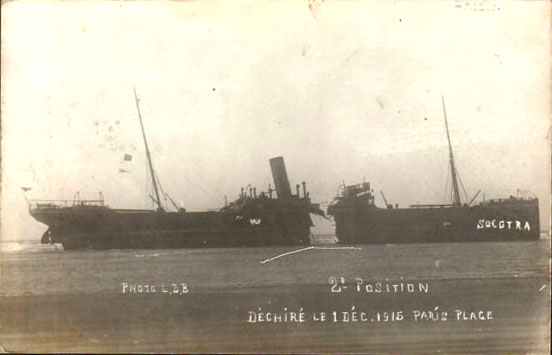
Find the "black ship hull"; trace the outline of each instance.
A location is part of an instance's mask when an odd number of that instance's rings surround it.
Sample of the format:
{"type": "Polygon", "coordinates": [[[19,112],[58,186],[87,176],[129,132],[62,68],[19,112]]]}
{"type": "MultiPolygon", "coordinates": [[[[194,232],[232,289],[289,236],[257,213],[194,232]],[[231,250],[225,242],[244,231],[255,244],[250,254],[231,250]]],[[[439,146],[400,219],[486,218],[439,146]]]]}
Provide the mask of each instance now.
{"type": "Polygon", "coordinates": [[[31,213],[35,219],[48,225],[50,229],[45,233],[43,241],[50,243],[61,243],[65,249],[79,249],[83,248],[104,249],[179,248],[234,247],[277,245],[301,245],[309,243],[311,221],[308,210],[300,211],[242,211],[238,213],[217,211],[209,212],[162,212],[143,210],[119,210],[115,209],[91,210],[79,210],[77,206],[64,209],[42,210],[31,213]]]}
{"type": "Polygon", "coordinates": [[[538,200],[509,199],[472,206],[418,208],[388,209],[378,208],[374,206],[351,206],[347,208],[337,208],[332,212],[336,225],[336,234],[341,244],[413,243],[444,242],[524,241],[539,239],[540,235],[538,200]]]}

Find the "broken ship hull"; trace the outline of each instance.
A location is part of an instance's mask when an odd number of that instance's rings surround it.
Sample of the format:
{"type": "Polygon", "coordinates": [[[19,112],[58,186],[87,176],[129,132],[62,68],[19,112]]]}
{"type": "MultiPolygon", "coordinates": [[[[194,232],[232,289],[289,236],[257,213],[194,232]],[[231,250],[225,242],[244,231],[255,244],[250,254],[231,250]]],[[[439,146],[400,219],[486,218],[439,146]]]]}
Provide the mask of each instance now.
{"type": "Polygon", "coordinates": [[[74,202],[60,201],[28,201],[31,216],[49,227],[42,237],[42,243],[61,243],[65,249],[94,248],[102,249],[151,248],[238,247],[269,245],[297,245],[308,244],[310,240],[311,212],[324,215],[317,205],[312,204],[304,181],[302,197],[300,193],[300,185],[296,185],[296,194],[292,194],[283,157],[276,157],[269,160],[275,186],[275,190],[269,185],[268,192],[261,192],[257,196],[257,189],[252,187],[242,188],[238,199],[216,211],[188,212],[175,204],[173,199],[163,191],[153,166],[137,95],[134,88],[135,101],[153,190],[151,198],[156,205],[157,210],[136,210],[112,209],[104,205],[103,194],[100,200],[88,201],[75,198],[74,202]],[[162,203],[162,196],[171,201],[177,211],[173,212],[166,210],[162,203]],[[273,191],[277,195],[273,199],[273,191]]]}
{"type": "Polygon", "coordinates": [[[539,239],[540,235],[538,198],[534,197],[524,198],[511,196],[506,199],[496,199],[482,202],[472,206],[473,202],[481,190],[467,203],[462,203],[459,188],[461,181],[457,175],[449,130],[444,98],[442,95],[442,102],[449,155],[452,197],[452,203],[444,205],[414,205],[407,208],[399,208],[388,203],[382,190],[380,190],[386,208],[380,208],[375,205],[375,197],[369,183],[365,182],[355,185],[343,185],[340,192],[328,208],[328,215],[333,216],[336,226],[336,235],[340,243],[348,244],[381,243],[466,242],[534,240],[539,239]]]}
{"type": "Polygon", "coordinates": [[[458,206],[422,208],[385,209],[371,206],[335,208],[327,212],[333,215],[336,225],[336,234],[341,244],[414,243],[437,242],[461,242],[535,240],[539,239],[540,233],[538,200],[509,199],[486,203],[470,207],[466,206],[458,206]]]}
{"type": "Polygon", "coordinates": [[[65,209],[42,210],[31,213],[35,219],[49,226],[43,241],[50,243],[60,243],[67,249],[93,248],[99,249],[170,248],[233,247],[277,245],[301,245],[309,243],[311,221],[308,209],[300,210],[267,211],[257,212],[253,211],[229,212],[161,212],[145,210],[128,210],[104,209],[95,211],[88,209],[80,211],[78,207],[70,207],[65,209]]]}
{"type": "Polygon", "coordinates": [[[49,227],[42,237],[42,243],[61,243],[65,249],[93,248],[98,249],[183,248],[264,246],[271,245],[304,245],[310,242],[311,213],[323,215],[317,204],[312,204],[304,182],[302,197],[297,184],[297,194],[292,194],[283,158],[277,157],[269,160],[276,188],[269,187],[268,193],[262,192],[258,195],[255,188],[242,189],[239,198],[217,211],[187,212],[183,208],[175,212],[167,211],[162,208],[156,210],[111,209],[103,204],[103,200],[87,201],[30,201],[30,214],[38,221],[45,224],[49,227]]]}

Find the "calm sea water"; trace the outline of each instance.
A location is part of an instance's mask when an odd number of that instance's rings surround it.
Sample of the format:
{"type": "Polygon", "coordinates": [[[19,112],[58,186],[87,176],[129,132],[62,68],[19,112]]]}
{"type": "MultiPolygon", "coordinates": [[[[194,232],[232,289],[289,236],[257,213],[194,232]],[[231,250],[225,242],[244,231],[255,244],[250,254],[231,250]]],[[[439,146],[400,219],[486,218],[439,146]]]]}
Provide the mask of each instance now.
{"type": "Polygon", "coordinates": [[[317,241],[321,244],[317,247],[303,250],[299,247],[231,248],[154,250],[98,250],[64,251],[60,245],[42,245],[35,240],[1,243],[0,296],[19,295],[114,293],[121,292],[122,284],[157,285],[175,283],[187,283],[193,290],[207,292],[218,290],[249,291],[256,288],[287,287],[328,284],[328,277],[344,277],[348,280],[360,277],[366,280],[385,281],[432,279],[449,279],[549,277],[550,239],[530,242],[448,243],[380,245],[361,245],[345,248],[331,244],[333,236],[319,236],[317,241]]]}

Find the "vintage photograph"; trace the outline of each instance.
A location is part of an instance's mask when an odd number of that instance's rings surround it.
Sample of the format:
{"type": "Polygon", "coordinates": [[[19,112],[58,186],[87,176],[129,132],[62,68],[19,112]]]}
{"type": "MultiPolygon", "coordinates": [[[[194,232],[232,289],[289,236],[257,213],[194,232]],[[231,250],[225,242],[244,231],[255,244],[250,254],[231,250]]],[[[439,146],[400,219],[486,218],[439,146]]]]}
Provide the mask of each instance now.
{"type": "Polygon", "coordinates": [[[550,2],[537,0],[355,0],[29,1],[2,1],[1,31],[0,353],[305,353],[550,354],[551,143],[550,2]]]}

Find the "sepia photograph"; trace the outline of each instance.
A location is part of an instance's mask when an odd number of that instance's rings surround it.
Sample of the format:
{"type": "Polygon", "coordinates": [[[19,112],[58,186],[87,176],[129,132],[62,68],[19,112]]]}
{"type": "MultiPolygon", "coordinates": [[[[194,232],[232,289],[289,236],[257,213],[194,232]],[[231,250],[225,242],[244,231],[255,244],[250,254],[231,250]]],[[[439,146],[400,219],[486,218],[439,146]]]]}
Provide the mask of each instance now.
{"type": "Polygon", "coordinates": [[[299,353],[550,354],[551,172],[551,4],[544,0],[338,0],[40,1],[14,0],[1,2],[0,353],[299,353]]]}

